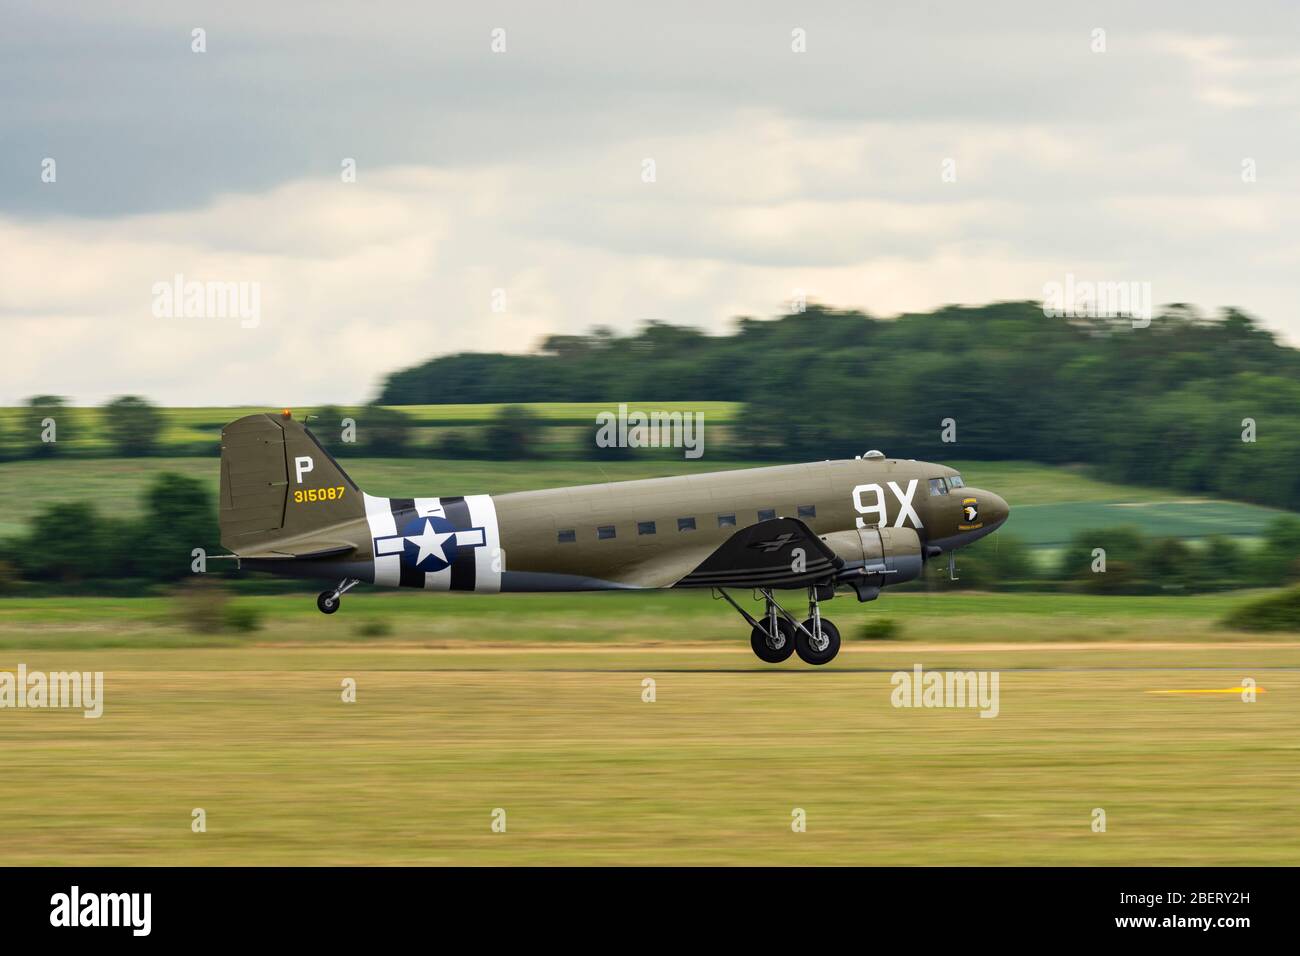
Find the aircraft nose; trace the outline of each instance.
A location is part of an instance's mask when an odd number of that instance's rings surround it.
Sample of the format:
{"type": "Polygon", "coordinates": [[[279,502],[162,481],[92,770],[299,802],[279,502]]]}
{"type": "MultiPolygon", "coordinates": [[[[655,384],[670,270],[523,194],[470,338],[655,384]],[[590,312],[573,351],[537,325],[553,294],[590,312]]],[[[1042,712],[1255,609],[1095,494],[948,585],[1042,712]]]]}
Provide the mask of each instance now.
{"type": "Polygon", "coordinates": [[[1008,518],[1010,509],[1005,499],[993,492],[978,488],[968,488],[962,502],[962,520],[970,527],[983,529],[987,533],[1001,526],[1008,518]]]}
{"type": "Polygon", "coordinates": [[[988,522],[995,527],[1004,523],[1009,516],[1010,509],[1008,503],[1000,496],[994,493],[985,493],[987,497],[987,507],[988,522]]]}

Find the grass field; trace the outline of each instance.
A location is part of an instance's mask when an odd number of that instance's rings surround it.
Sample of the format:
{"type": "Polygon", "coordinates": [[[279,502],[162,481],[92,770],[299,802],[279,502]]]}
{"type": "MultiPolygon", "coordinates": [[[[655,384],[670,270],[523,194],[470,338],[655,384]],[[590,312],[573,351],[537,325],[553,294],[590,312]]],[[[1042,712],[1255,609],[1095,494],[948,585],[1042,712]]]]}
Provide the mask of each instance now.
{"type": "Polygon", "coordinates": [[[1177,500],[1116,503],[1078,503],[1023,506],[1015,509],[1005,528],[1005,533],[1017,536],[1034,548],[1067,544],[1079,531],[1126,526],[1135,528],[1145,536],[1196,539],[1219,535],[1241,539],[1258,537],[1284,511],[1238,502],[1181,499],[1177,500]]]}
{"type": "Polygon", "coordinates": [[[167,599],[0,601],[0,667],[105,671],[104,717],[91,721],[72,711],[0,710],[0,818],[14,821],[2,851],[8,864],[582,864],[851,864],[1294,864],[1300,861],[1300,634],[1254,637],[1220,632],[1214,621],[1245,596],[1135,599],[971,594],[889,595],[871,606],[838,599],[825,608],[849,638],[838,660],[825,668],[758,664],[734,613],[703,595],[459,597],[349,595],[340,614],[324,618],[302,598],[239,598],[265,611],[266,629],[223,646],[203,647],[177,625],[167,599]],[[893,708],[891,674],[919,663],[928,669],[996,670],[1000,680],[999,715],[985,720],[973,710],[893,708]],[[851,635],[871,615],[900,621],[902,639],[867,643],[851,635]],[[1151,691],[1228,688],[1249,676],[1264,690],[1252,704],[1232,695],[1162,695],[1151,691]],[[391,636],[360,640],[357,625],[380,618],[391,636]],[[206,811],[207,833],[190,831],[194,808],[206,811]],[[1091,832],[1092,811],[1107,812],[1107,833],[1091,832]],[[807,814],[807,833],[790,830],[795,807],[807,814]],[[506,833],[489,828],[495,808],[506,810],[506,833]],[[345,678],[356,680],[356,703],[340,699],[345,678]],[[641,700],[646,678],[655,680],[655,702],[641,700]]]}
{"type": "MultiPolygon", "coordinates": [[[[704,591],[574,594],[440,595],[359,588],[346,597],[343,612],[331,617],[320,616],[310,595],[238,596],[232,602],[256,610],[266,626],[246,636],[221,635],[197,637],[178,625],[179,602],[173,597],[109,598],[0,598],[0,649],[187,648],[199,645],[310,644],[365,640],[363,632],[376,625],[391,632],[382,640],[368,639],[369,644],[393,643],[437,647],[565,643],[673,646],[684,642],[733,644],[747,636],[741,620],[729,606],[704,591]]],[[[900,638],[890,643],[939,642],[950,644],[1081,643],[1139,643],[1156,639],[1187,644],[1233,641],[1253,643],[1291,640],[1290,636],[1225,633],[1217,622],[1260,592],[1236,592],[1186,596],[1107,596],[1027,593],[935,592],[888,593],[876,602],[861,604],[844,595],[823,606],[852,644],[865,624],[885,617],[899,624],[900,638]]]]}
{"type": "MultiPolygon", "coordinates": [[[[251,414],[280,410],[281,405],[205,407],[161,407],[167,423],[159,440],[162,446],[219,444],[222,427],[233,420],[251,414]]],[[[388,406],[410,418],[416,442],[427,440],[433,429],[481,425],[491,420],[506,404],[388,406]]],[[[73,406],[65,409],[57,416],[59,441],[74,450],[103,449],[107,445],[101,408],[73,406]]],[[[523,403],[549,426],[582,426],[593,428],[600,412],[617,412],[618,403],[523,403]]],[[[653,402],[649,403],[629,403],[629,409],[645,412],[658,411],[703,412],[708,425],[725,427],[735,420],[741,405],[733,402],[653,402]]],[[[30,409],[0,406],[0,430],[13,431],[30,418],[30,409]]],[[[355,418],[364,425],[364,406],[337,406],[343,415],[355,418]]],[[[296,418],[317,414],[317,407],[298,407],[293,408],[296,418]]],[[[339,423],[316,420],[308,422],[312,428],[337,428],[339,423]]]]}

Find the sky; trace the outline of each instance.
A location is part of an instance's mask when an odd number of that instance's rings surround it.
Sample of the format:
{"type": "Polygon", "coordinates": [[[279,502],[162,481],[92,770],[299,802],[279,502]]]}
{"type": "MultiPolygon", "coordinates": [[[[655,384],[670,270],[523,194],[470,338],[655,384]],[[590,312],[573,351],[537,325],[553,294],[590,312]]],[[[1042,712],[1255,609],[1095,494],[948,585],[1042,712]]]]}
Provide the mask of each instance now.
{"type": "Polygon", "coordinates": [[[0,0],[0,359],[0,405],[52,393],[85,405],[132,393],[169,405],[354,403],[374,398],[385,374],[453,351],[530,351],[548,335],[665,321],[726,333],[737,316],[776,316],[800,298],[885,316],[949,304],[1042,298],[1049,282],[1148,282],[1154,302],[1242,308],[1291,344],[1300,344],[1300,5],[1293,2],[996,3],[480,2],[73,3],[0,0]],[[232,287],[245,293],[243,314],[223,314],[215,296],[232,287]]]}

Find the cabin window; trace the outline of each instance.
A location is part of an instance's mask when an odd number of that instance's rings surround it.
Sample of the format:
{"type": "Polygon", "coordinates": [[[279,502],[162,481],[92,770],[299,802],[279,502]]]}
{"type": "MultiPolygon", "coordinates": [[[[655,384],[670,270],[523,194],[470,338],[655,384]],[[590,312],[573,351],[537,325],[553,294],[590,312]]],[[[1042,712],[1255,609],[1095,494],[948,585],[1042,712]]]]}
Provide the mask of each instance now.
{"type": "Polygon", "coordinates": [[[652,535],[656,533],[656,526],[654,521],[650,521],[646,522],[639,522],[637,526],[638,535],[652,535]]]}
{"type": "Polygon", "coordinates": [[[677,518],[677,526],[679,531],[696,530],[696,519],[693,517],[677,518]]]}
{"type": "Polygon", "coordinates": [[[560,530],[558,532],[557,539],[559,543],[572,543],[576,542],[576,531],[572,529],[560,530]]]}
{"type": "Polygon", "coordinates": [[[948,491],[943,478],[933,478],[929,480],[929,492],[931,496],[942,495],[946,495],[948,491]]]}
{"type": "Polygon", "coordinates": [[[953,475],[948,478],[949,486],[954,489],[965,487],[962,477],[959,475],[953,475]]]}
{"type": "Polygon", "coordinates": [[[812,518],[816,517],[816,509],[815,505],[799,505],[797,508],[797,516],[800,518],[812,518]]]}
{"type": "Polygon", "coordinates": [[[776,515],[775,509],[765,509],[757,511],[757,517],[759,521],[766,521],[774,519],[776,515]]]}
{"type": "Polygon", "coordinates": [[[597,539],[613,539],[615,536],[615,526],[599,526],[597,529],[597,539]]]}
{"type": "Polygon", "coordinates": [[[718,527],[732,527],[736,526],[736,517],[734,513],[732,514],[721,514],[717,515],[717,521],[718,527]]]}

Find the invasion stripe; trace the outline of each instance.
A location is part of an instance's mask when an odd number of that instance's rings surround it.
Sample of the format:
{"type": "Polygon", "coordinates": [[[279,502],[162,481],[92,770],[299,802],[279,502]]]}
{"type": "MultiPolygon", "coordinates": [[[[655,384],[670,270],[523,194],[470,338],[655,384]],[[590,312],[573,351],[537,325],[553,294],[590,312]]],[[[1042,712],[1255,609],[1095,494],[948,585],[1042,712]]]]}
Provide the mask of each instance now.
{"type": "MultiPolygon", "coordinates": [[[[417,516],[447,518],[439,497],[418,497],[413,500],[417,516]]],[[[424,586],[425,590],[444,591],[450,590],[450,566],[435,571],[424,572],[424,586]]]]}
{"type": "MultiPolygon", "coordinates": [[[[451,566],[451,591],[471,591],[475,590],[476,574],[476,563],[475,552],[477,548],[466,547],[458,548],[456,556],[451,566]]],[[[471,528],[470,511],[463,497],[447,497],[441,499],[447,518],[458,531],[471,528]]]]}
{"type": "MultiPolygon", "coordinates": [[[[417,517],[414,498],[391,498],[389,503],[398,535],[403,533],[406,525],[417,517]]],[[[425,573],[408,565],[406,561],[402,561],[399,582],[401,587],[424,588],[425,584],[425,573]]]]}
{"type": "Polygon", "coordinates": [[[498,592],[500,588],[501,573],[505,566],[505,554],[501,551],[499,528],[494,503],[489,495],[470,495],[465,500],[470,513],[471,527],[483,527],[484,545],[474,549],[476,568],[475,590],[482,592],[498,592]]]}
{"type": "MultiPolygon", "coordinates": [[[[362,493],[368,525],[372,539],[395,536],[394,519],[387,500],[362,493]]],[[[396,554],[374,555],[373,564],[374,568],[373,581],[375,585],[392,587],[398,585],[400,580],[400,556],[396,554]]]]}

